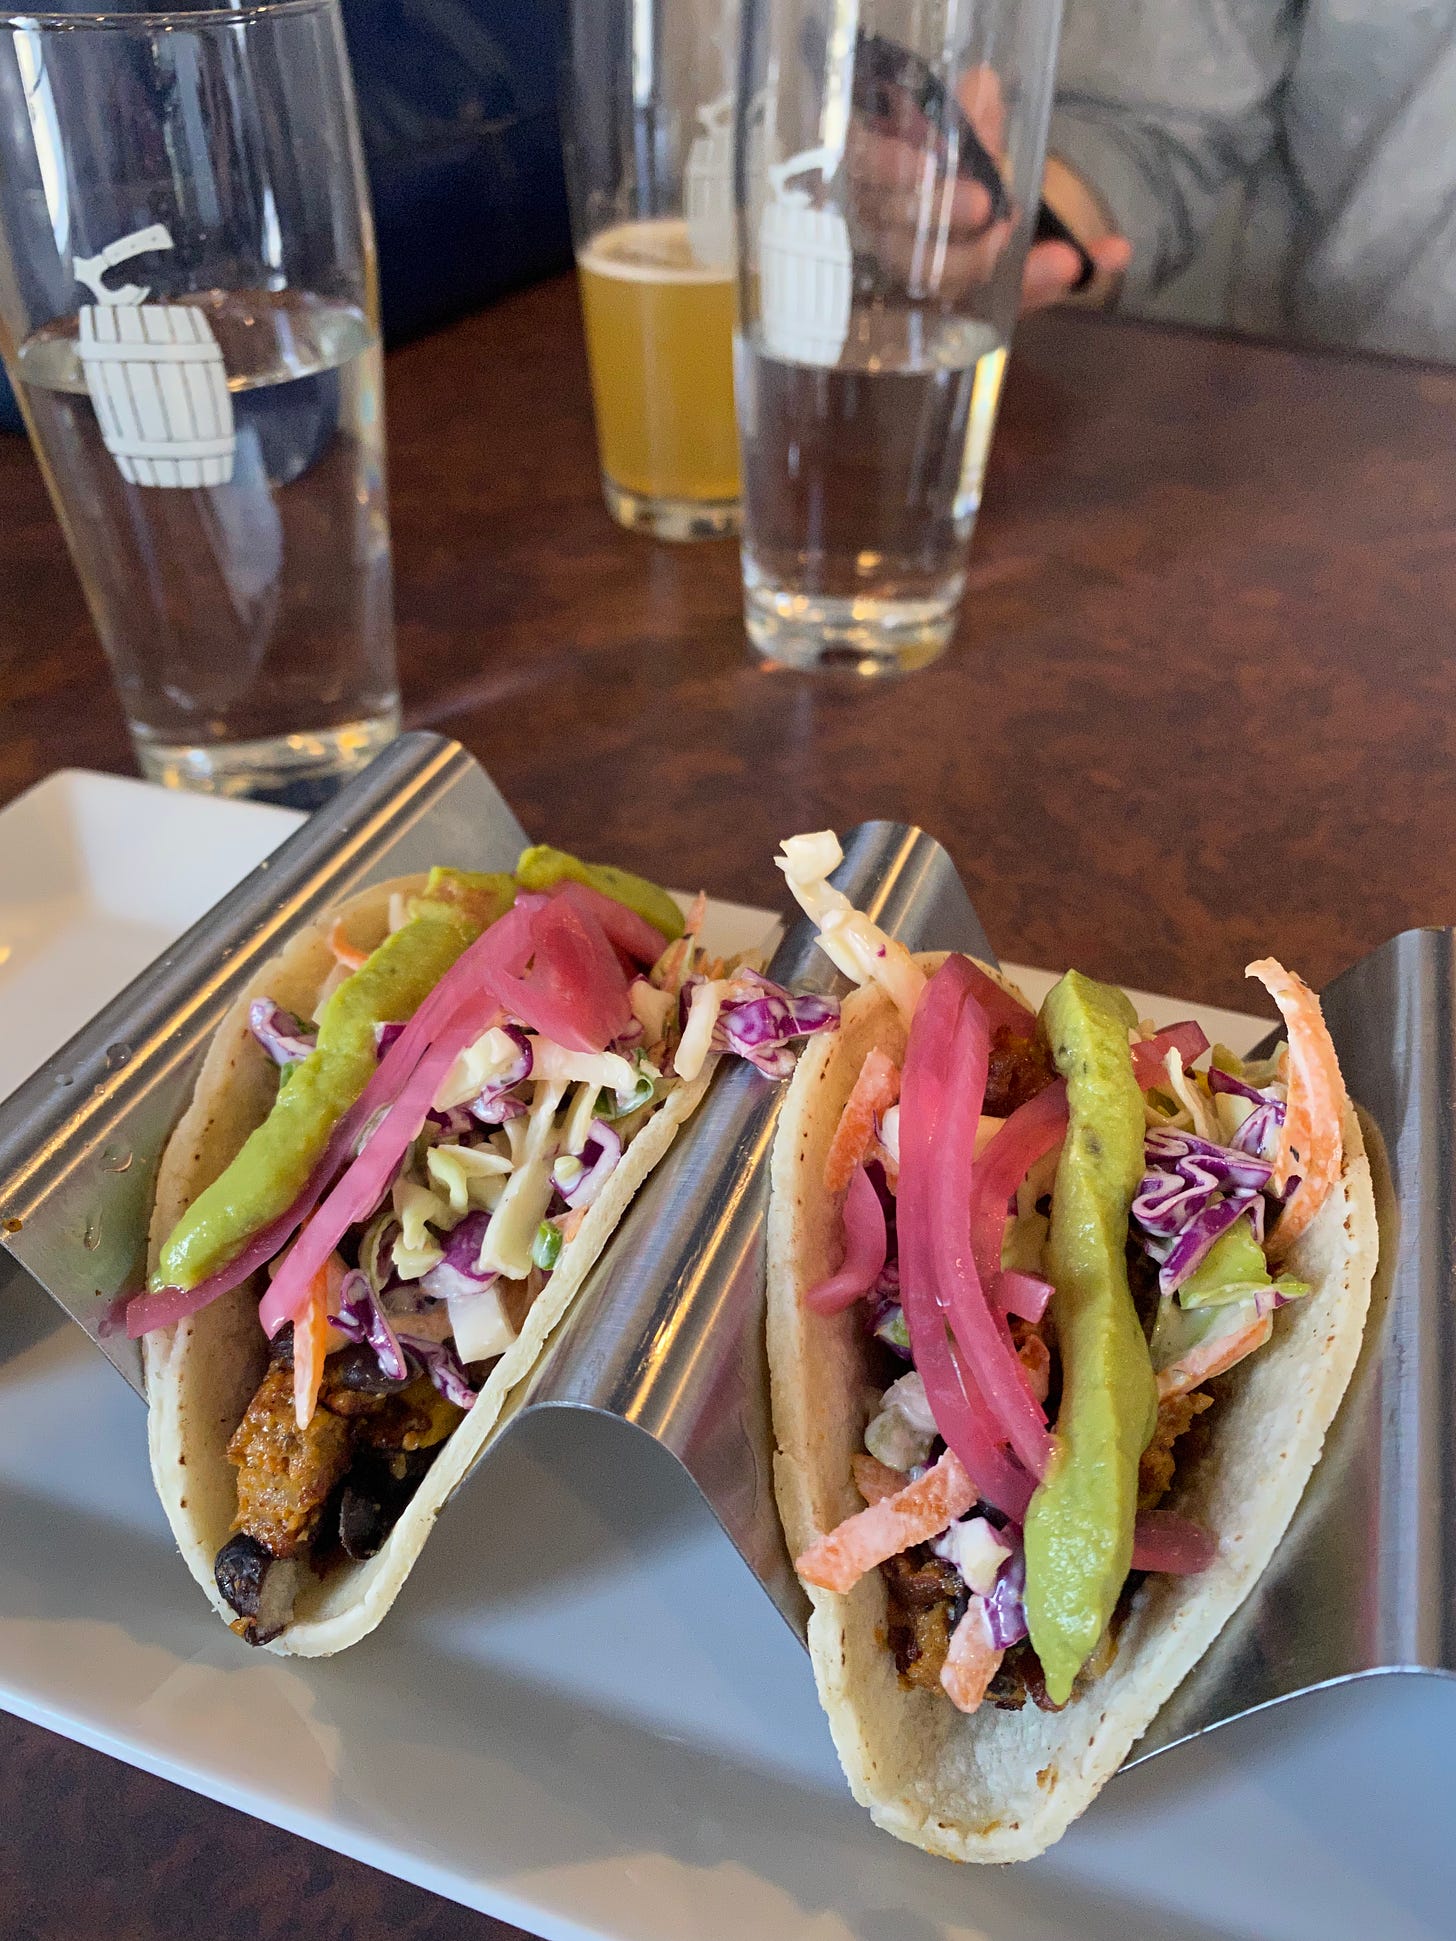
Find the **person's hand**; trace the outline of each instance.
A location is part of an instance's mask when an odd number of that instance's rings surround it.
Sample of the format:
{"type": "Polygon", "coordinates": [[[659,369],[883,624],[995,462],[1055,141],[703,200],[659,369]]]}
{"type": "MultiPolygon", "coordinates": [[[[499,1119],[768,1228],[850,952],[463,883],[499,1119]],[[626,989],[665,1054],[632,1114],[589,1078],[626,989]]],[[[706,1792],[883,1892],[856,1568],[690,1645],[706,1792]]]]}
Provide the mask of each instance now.
{"type": "MultiPolygon", "coordinates": [[[[948,175],[939,156],[940,131],[929,124],[908,94],[896,103],[894,115],[873,120],[852,117],[846,153],[850,220],[857,250],[875,258],[913,296],[953,301],[992,278],[1014,226],[1012,216],[994,219],[990,191],[969,174],[948,175]]],[[[1046,186],[1053,190],[1054,205],[1095,262],[1095,277],[1077,301],[1101,302],[1127,267],[1133,253],[1127,240],[1112,233],[1094,196],[1069,169],[1052,158],[1047,164],[1046,186]]],[[[1004,174],[1005,109],[998,76],[985,66],[971,69],[957,82],[957,100],[984,148],[1004,174]]],[[[1049,240],[1032,246],[1023,272],[1022,314],[1068,298],[1082,266],[1070,245],[1049,240]]]]}
{"type": "Polygon", "coordinates": [[[1042,188],[1044,199],[1088,251],[1096,272],[1083,291],[1071,292],[1081,267],[1075,251],[1065,243],[1050,241],[1035,244],[1029,252],[1024,270],[1021,307],[1023,315],[1071,297],[1077,303],[1095,304],[1106,302],[1132,259],[1132,245],[1113,231],[1098,199],[1084,181],[1060,159],[1051,155],[1046,161],[1042,188]]]}
{"type": "MultiPolygon", "coordinates": [[[[1023,315],[1048,307],[1070,297],[1082,266],[1075,250],[1067,243],[1051,240],[1033,244],[1028,254],[1023,275],[1021,305],[1023,315]]],[[[1076,297],[1094,303],[1106,298],[1110,285],[1127,270],[1133,250],[1126,238],[1111,234],[1083,241],[1083,245],[1095,265],[1095,276],[1076,297]]]]}
{"type": "MultiPolygon", "coordinates": [[[[928,122],[907,93],[896,102],[894,114],[871,121],[857,115],[851,119],[846,150],[850,223],[857,250],[875,258],[914,297],[934,296],[950,300],[991,279],[1014,225],[1010,217],[993,218],[991,192],[969,174],[949,175],[940,154],[940,130],[928,122]]],[[[988,154],[1001,164],[1005,115],[999,80],[991,68],[971,69],[957,84],[958,101],[988,154]]]]}

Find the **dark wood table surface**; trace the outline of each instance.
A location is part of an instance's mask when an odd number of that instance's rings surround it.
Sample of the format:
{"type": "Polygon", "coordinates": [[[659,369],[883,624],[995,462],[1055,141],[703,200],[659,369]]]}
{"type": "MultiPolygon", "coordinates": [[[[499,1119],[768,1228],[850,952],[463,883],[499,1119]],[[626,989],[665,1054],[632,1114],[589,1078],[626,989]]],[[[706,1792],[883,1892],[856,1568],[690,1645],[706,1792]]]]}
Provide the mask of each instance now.
{"type": "MultiPolygon", "coordinates": [[[[1456,921],[1456,372],[1271,347],[1082,315],[1036,319],[1019,336],[957,640],[938,666],[895,685],[766,670],[745,649],[732,544],[676,549],[621,534],[601,507],[575,295],[566,280],[539,287],[389,358],[387,387],[401,669],[408,722],[457,736],[485,763],[529,829],[564,845],[751,901],[778,901],[770,856],[780,835],[880,815],[923,822],[949,846],[1003,955],[1236,1005],[1250,1003],[1241,967],[1271,949],[1318,983],[1402,927],[1456,921]]],[[[505,1936],[513,1931],[17,1722],[0,1719],[0,1932],[34,1941],[339,1935],[353,1941],[505,1936]]],[[[0,804],[59,765],[130,769],[123,723],[38,474],[22,441],[0,439],[0,804]]]]}

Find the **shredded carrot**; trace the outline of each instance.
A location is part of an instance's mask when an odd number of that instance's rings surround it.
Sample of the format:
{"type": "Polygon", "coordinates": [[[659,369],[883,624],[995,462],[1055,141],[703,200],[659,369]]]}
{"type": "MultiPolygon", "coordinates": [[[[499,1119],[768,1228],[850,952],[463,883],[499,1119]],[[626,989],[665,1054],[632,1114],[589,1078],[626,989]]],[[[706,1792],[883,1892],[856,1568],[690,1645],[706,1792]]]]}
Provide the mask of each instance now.
{"type": "Polygon", "coordinates": [[[367,959],[368,953],[351,943],[344,929],[343,919],[336,919],[329,933],[329,946],[337,962],[345,966],[352,971],[362,966],[367,959]]]}
{"type": "Polygon", "coordinates": [[[694,938],[698,936],[706,916],[707,903],[705,891],[700,890],[694,899],[684,923],[684,934],[694,938]]]}
{"type": "Polygon", "coordinates": [[[589,1209],[581,1206],[570,1211],[562,1220],[560,1229],[563,1247],[575,1237],[589,1209]]]}
{"type": "Polygon", "coordinates": [[[304,1312],[294,1324],[294,1390],[295,1420],[300,1430],[306,1429],[316,1410],[326,1356],[347,1343],[348,1338],[332,1326],[332,1317],[339,1313],[342,1287],[348,1271],[337,1252],[331,1254],[310,1286],[304,1312]]]}
{"type": "Polygon", "coordinates": [[[900,1071],[884,1051],[874,1046],[866,1056],[839,1119],[825,1160],[824,1177],[825,1192],[832,1196],[844,1192],[857,1166],[862,1162],[874,1138],[877,1117],[897,1102],[900,1088],[900,1071]]]}
{"type": "Polygon", "coordinates": [[[958,1709],[967,1714],[978,1709],[1002,1660],[1003,1652],[992,1640],[986,1604],[983,1596],[973,1595],[966,1610],[951,1637],[940,1676],[941,1685],[958,1709]]]}
{"type": "Polygon", "coordinates": [[[295,1420],[300,1431],[307,1429],[316,1409],[323,1374],[329,1325],[326,1271],[321,1271],[310,1286],[303,1311],[294,1322],[293,1341],[293,1360],[295,1420]]]}
{"type": "Polygon", "coordinates": [[[1272,1314],[1264,1314],[1239,1331],[1224,1335],[1193,1349],[1179,1361],[1160,1371],[1157,1377],[1157,1392],[1160,1403],[1186,1394],[1204,1382],[1224,1372],[1267,1343],[1272,1332],[1273,1322],[1272,1314]]]}
{"type": "Polygon", "coordinates": [[[908,1478],[905,1472],[893,1468],[865,1451],[858,1451],[851,1457],[851,1467],[856,1485],[867,1504],[872,1505],[896,1493],[906,1485],[908,1478]]]}
{"type": "Polygon", "coordinates": [[[1274,1184],[1281,1190],[1296,1173],[1300,1182],[1273,1229],[1268,1250],[1276,1260],[1307,1229],[1339,1180],[1342,1155],[1342,1115],[1347,1096],[1337,1058],[1316,994],[1301,979],[1270,957],[1250,964],[1245,973],[1263,982],[1278,1006],[1289,1034],[1289,1094],[1279,1153],[1275,1163],[1274,1184]]]}
{"type": "Polygon", "coordinates": [[[912,1546],[935,1537],[973,1506],[979,1494],[954,1452],[947,1450],[929,1470],[897,1491],[853,1515],[814,1542],[794,1563],[801,1580],[821,1588],[846,1593],[867,1571],[912,1546]]]}

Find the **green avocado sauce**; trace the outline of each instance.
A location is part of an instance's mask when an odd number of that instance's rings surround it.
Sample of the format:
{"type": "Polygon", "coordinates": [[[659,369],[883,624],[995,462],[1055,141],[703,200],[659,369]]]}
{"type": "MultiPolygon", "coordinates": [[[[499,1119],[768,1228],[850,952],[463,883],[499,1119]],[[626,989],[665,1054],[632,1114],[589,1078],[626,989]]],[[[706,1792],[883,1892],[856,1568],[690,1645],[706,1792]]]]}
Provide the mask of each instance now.
{"type": "Polygon", "coordinates": [[[1025,1525],[1027,1623],[1052,1702],[1062,1704],[1109,1622],[1131,1563],[1139,1462],[1156,1422],[1156,1387],[1149,1352],[1129,1289],[1125,1255],[1130,1207],[1143,1170],[1144,1110],[1127,1042],[1136,1015],[1122,992],[1070,972],[1049,992],[1040,1014],[1057,1069],[1068,1081],[1069,1128],[1056,1174],[1045,1260],[1055,1291],[1051,1308],[1061,1357],[1062,1391],[1053,1462],[1031,1502],[1025,1525]]]}
{"type": "Polygon", "coordinates": [[[283,1075],[275,1103],[223,1173],[196,1198],[162,1249],[151,1285],[189,1288],[228,1265],[252,1235],[284,1213],[304,1187],[339,1118],[359,1097],[376,1069],[375,1025],[406,1021],[467,946],[512,904],[516,887],[510,876],[434,869],[422,895],[412,900],[408,921],[375,949],[363,965],[337,988],[319,1012],[317,1048],[283,1075]]]}
{"type": "Polygon", "coordinates": [[[576,881],[595,889],[630,908],[660,931],[669,943],[683,935],[684,917],[668,892],[648,880],[609,865],[589,864],[567,853],[540,844],[523,852],[516,868],[517,881],[527,890],[545,890],[563,879],[576,881]]]}

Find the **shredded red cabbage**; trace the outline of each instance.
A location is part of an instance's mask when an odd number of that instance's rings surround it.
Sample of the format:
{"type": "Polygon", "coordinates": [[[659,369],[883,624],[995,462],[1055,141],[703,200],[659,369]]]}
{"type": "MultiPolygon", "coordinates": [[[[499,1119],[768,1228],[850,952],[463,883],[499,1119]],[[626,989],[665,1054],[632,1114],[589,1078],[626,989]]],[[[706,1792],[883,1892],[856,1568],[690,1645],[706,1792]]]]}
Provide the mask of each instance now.
{"type": "Polygon", "coordinates": [[[490,1216],[481,1209],[468,1213],[443,1240],[444,1258],[421,1278],[420,1286],[428,1295],[441,1300],[478,1293],[490,1285],[497,1277],[494,1271],[480,1269],[479,1258],[490,1216]]]}
{"type": "Polygon", "coordinates": [[[1257,1105],[1267,1102],[1265,1094],[1216,1066],[1210,1066],[1207,1075],[1210,1090],[1215,1094],[1222,1093],[1241,1097],[1257,1105]]]}
{"type": "Polygon", "coordinates": [[[1219,1146],[1189,1132],[1160,1127],[1147,1132],[1145,1151],[1149,1165],[1132,1204],[1132,1217],[1143,1233],[1145,1250],[1159,1265],[1159,1291],[1170,1296],[1189,1278],[1220,1237],[1245,1215],[1250,1218],[1256,1239],[1262,1242],[1264,1230],[1264,1194],[1272,1175],[1272,1166],[1257,1155],[1219,1146]]]}
{"type": "Polygon", "coordinates": [[[1264,1100],[1249,1116],[1233,1135],[1232,1144],[1235,1149],[1268,1159],[1277,1152],[1286,1115],[1286,1106],[1282,1101],[1270,1098],[1264,1100]]]}
{"type": "Polygon", "coordinates": [[[403,1381],[408,1378],[408,1367],[399,1342],[367,1276],[355,1268],[346,1275],[340,1289],[340,1305],[338,1314],[332,1317],[332,1325],[354,1343],[366,1343],[374,1350],[381,1372],[390,1380],[403,1381]]]}
{"type": "Polygon", "coordinates": [[[806,994],[796,996],[754,970],[744,968],[733,974],[731,995],[725,997],[713,1032],[712,1049],[731,1052],[746,1059],[769,1077],[780,1078],[791,1075],[796,1058],[790,1048],[796,1041],[837,1026],[841,1009],[837,999],[806,994]]]}
{"type": "Polygon", "coordinates": [[[282,1068],[306,1058],[316,1048],[317,1032],[308,1030],[301,1020],[269,999],[253,1000],[249,1012],[249,1030],[261,1048],[282,1068]]]}
{"type": "Polygon", "coordinates": [[[590,1124],[587,1139],[580,1156],[562,1155],[553,1162],[551,1176],[555,1188],[570,1209],[584,1209],[592,1205],[621,1159],[624,1149],[622,1137],[614,1127],[594,1117],[590,1124]]]}
{"type": "Polygon", "coordinates": [[[477,1392],[471,1383],[465,1367],[449,1342],[438,1343],[401,1333],[399,1341],[409,1360],[417,1364],[444,1398],[464,1410],[469,1410],[477,1398],[477,1392]]]}
{"type": "Polygon", "coordinates": [[[1003,1564],[993,1587],[985,1601],[992,1642],[997,1649],[1005,1650],[1029,1635],[1025,1607],[1026,1569],[1024,1549],[1019,1542],[1013,1553],[1003,1564]]]}
{"type": "Polygon", "coordinates": [[[479,1123],[495,1126],[526,1113],[529,1108],[524,1100],[513,1095],[513,1089],[530,1077],[533,1067],[533,1054],[529,1037],[519,1026],[506,1022],[499,1028],[517,1045],[518,1057],[471,1101],[466,1109],[479,1123]]]}

